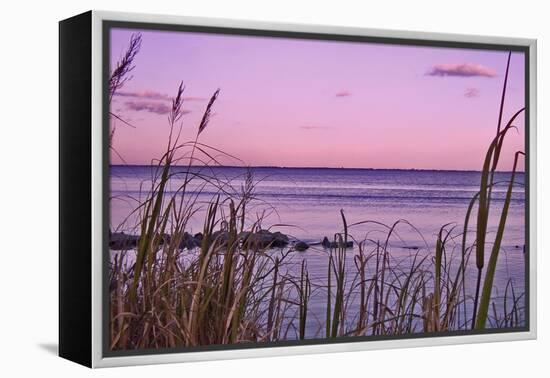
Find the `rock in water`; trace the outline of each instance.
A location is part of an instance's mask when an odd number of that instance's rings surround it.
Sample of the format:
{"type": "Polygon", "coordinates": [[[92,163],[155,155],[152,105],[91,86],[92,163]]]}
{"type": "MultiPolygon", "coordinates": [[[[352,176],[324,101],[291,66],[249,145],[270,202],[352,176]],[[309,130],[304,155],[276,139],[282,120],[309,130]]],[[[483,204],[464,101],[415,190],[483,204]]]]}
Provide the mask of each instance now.
{"type": "MultiPolygon", "coordinates": [[[[341,243],[344,247],[344,242],[329,241],[329,239],[325,236],[322,241],[321,244],[324,248],[338,248],[340,245],[341,243]]],[[[349,241],[345,243],[345,248],[353,248],[353,241],[349,241]]]]}
{"type": "Polygon", "coordinates": [[[273,233],[267,230],[260,230],[255,233],[244,232],[239,235],[243,242],[247,244],[252,247],[259,248],[280,248],[284,247],[289,244],[289,238],[285,235],[280,232],[275,232],[273,233]]]}
{"type": "Polygon", "coordinates": [[[202,242],[203,238],[203,234],[199,232],[194,235],[194,237],[198,245],[200,245],[202,242]]]}
{"type": "Polygon", "coordinates": [[[109,247],[113,250],[122,250],[133,249],[137,247],[139,236],[133,235],[128,235],[123,232],[119,233],[110,233],[109,247]]]}
{"type": "Polygon", "coordinates": [[[309,247],[310,246],[306,243],[302,241],[298,241],[294,246],[295,250],[301,252],[307,250],[309,247]]]}
{"type": "Polygon", "coordinates": [[[212,242],[216,242],[217,244],[221,246],[225,246],[227,243],[229,239],[229,233],[226,231],[219,230],[212,233],[210,241],[212,242]]]}
{"type": "Polygon", "coordinates": [[[155,235],[155,243],[160,246],[165,244],[169,244],[171,240],[171,235],[167,234],[163,233],[165,234],[161,234],[155,235]]]}
{"type": "Polygon", "coordinates": [[[272,247],[281,248],[286,246],[289,242],[289,238],[285,235],[280,232],[274,232],[276,233],[272,233],[272,240],[271,245],[272,247]]]}
{"type": "Polygon", "coordinates": [[[200,243],[197,242],[196,238],[187,232],[184,232],[184,233],[181,239],[179,246],[180,249],[186,249],[190,250],[196,248],[200,243]]]}

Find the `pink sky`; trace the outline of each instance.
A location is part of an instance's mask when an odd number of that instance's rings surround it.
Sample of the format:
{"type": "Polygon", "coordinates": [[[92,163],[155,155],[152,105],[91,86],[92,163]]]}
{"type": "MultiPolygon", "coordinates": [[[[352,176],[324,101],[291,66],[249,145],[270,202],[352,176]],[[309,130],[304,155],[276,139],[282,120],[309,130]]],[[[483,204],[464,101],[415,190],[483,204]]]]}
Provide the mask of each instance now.
{"type": "MultiPolygon", "coordinates": [[[[136,58],[133,76],[114,98],[111,110],[133,124],[135,129],[116,121],[114,147],[128,164],[147,164],[161,155],[166,146],[168,128],[166,112],[181,80],[186,86],[184,107],[189,113],[184,116],[184,139],[193,139],[209,97],[217,88],[221,89],[210,124],[201,135],[201,141],[238,157],[250,166],[296,166],[480,170],[486,150],[495,133],[507,56],[507,52],[444,48],[221,35],[196,33],[113,29],[111,33],[111,65],[124,53],[132,33],[142,32],[142,46],[136,58]]],[[[504,121],[524,105],[524,58],[522,53],[513,53],[511,61],[504,121]]],[[[516,123],[519,131],[509,133],[502,155],[500,170],[511,170],[514,151],[524,149],[524,122],[521,116],[516,123]]],[[[121,164],[120,157],[112,155],[112,164],[121,164]]],[[[226,165],[240,165],[236,161],[225,160],[226,165]]]]}

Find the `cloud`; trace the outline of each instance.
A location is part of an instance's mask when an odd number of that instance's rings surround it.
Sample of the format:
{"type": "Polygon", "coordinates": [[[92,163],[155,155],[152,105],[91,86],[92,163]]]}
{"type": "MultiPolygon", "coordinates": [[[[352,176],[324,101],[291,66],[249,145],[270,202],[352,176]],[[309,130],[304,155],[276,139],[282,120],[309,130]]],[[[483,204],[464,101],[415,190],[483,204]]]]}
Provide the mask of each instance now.
{"type": "Polygon", "coordinates": [[[301,129],[306,130],[322,130],[329,129],[329,127],[319,126],[300,126],[301,129]]]}
{"type": "MultiPolygon", "coordinates": [[[[150,90],[145,90],[141,91],[136,91],[132,92],[124,91],[119,91],[115,93],[115,96],[127,97],[139,99],[156,100],[170,101],[173,99],[169,95],[150,90]]],[[[206,101],[207,99],[202,97],[194,96],[183,96],[184,101],[206,101]]]]}
{"type": "Polygon", "coordinates": [[[335,94],[336,97],[348,97],[352,95],[351,92],[350,92],[346,90],[342,90],[344,91],[340,91],[335,94]]]}
{"type": "Polygon", "coordinates": [[[146,101],[127,101],[125,103],[126,109],[134,111],[144,111],[148,112],[162,115],[167,114],[171,111],[171,107],[170,107],[165,104],[160,102],[146,101]]]}
{"type": "Polygon", "coordinates": [[[468,63],[463,63],[461,64],[437,64],[433,66],[431,70],[426,73],[427,75],[432,76],[436,76],[443,77],[447,76],[462,77],[473,77],[478,76],[491,78],[497,76],[495,71],[487,67],[478,64],[468,63]]]}
{"type": "Polygon", "coordinates": [[[185,96],[183,97],[184,101],[206,101],[209,99],[205,98],[196,96],[185,96]]]}
{"type": "Polygon", "coordinates": [[[464,91],[464,96],[468,98],[472,98],[479,97],[480,93],[479,89],[475,88],[466,88],[465,93],[464,91]]]}
{"type": "Polygon", "coordinates": [[[115,93],[116,96],[136,98],[154,100],[170,100],[170,97],[168,95],[153,91],[149,90],[145,90],[143,91],[137,91],[133,92],[119,91],[115,93]]]}

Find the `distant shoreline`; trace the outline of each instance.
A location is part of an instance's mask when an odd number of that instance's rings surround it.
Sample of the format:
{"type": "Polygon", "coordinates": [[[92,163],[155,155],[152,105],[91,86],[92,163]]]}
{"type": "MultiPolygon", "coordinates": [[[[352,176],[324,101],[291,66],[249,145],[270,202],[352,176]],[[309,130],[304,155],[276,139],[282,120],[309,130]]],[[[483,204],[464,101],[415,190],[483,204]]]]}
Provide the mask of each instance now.
{"type": "MultiPolygon", "coordinates": [[[[481,173],[481,171],[475,170],[442,169],[402,168],[367,168],[345,167],[297,167],[275,166],[241,166],[219,165],[214,165],[210,166],[204,165],[192,165],[191,168],[212,168],[245,169],[279,169],[312,170],[338,170],[361,171],[390,171],[413,172],[451,172],[474,173],[481,173]]],[[[109,164],[110,167],[128,167],[141,168],[154,167],[157,165],[135,164],[109,164]]],[[[172,168],[187,168],[187,165],[173,165],[172,168]]],[[[496,171],[496,173],[512,173],[512,171],[496,171]]],[[[525,171],[516,171],[516,173],[525,174],[525,171]]]]}

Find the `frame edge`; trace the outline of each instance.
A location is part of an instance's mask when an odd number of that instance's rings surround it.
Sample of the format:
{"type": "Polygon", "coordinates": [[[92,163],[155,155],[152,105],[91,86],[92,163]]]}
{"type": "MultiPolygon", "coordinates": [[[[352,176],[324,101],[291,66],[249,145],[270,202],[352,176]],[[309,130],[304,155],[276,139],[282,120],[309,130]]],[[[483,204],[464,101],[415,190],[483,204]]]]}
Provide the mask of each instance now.
{"type": "Polygon", "coordinates": [[[508,341],[533,340],[537,338],[536,273],[537,237],[539,223],[537,219],[537,182],[536,178],[537,156],[536,136],[537,132],[536,117],[537,40],[533,38],[511,38],[507,37],[438,33],[419,31],[391,30],[306,24],[281,23],[230,19],[162,15],[104,11],[92,11],[92,102],[94,106],[92,110],[92,177],[94,175],[92,203],[94,218],[92,228],[92,275],[93,289],[92,293],[93,327],[92,367],[113,367],[133,365],[192,362],[244,358],[254,358],[283,356],[301,354],[311,354],[435,346],[508,341]],[[178,24],[275,31],[304,32],[344,35],[360,35],[387,38],[401,38],[422,39],[430,41],[499,44],[514,45],[526,48],[529,56],[529,140],[530,156],[529,167],[530,171],[529,184],[530,190],[529,219],[530,223],[529,234],[530,249],[529,264],[529,331],[477,335],[447,336],[433,338],[371,341],[347,343],[289,346],[270,348],[260,348],[161,354],[114,357],[104,357],[102,353],[102,276],[102,224],[101,183],[96,183],[97,177],[101,177],[102,125],[102,21],[123,21],[168,24],[178,24]]]}
{"type": "Polygon", "coordinates": [[[91,12],[87,12],[59,22],[59,356],[91,368],[90,352],[92,345],[92,332],[91,325],[92,313],[91,302],[92,284],[89,258],[91,254],[91,236],[90,232],[91,216],[90,191],[90,160],[91,146],[90,142],[91,124],[90,112],[92,107],[90,90],[92,81],[91,74],[91,12]]]}

